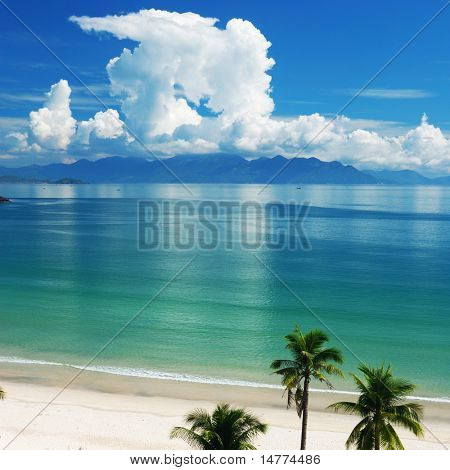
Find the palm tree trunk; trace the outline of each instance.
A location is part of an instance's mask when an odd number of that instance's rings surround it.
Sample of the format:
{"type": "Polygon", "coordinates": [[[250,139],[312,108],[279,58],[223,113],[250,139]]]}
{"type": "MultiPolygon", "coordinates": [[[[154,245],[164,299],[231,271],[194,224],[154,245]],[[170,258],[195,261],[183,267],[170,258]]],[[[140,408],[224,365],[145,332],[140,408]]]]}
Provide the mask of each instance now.
{"type": "Polygon", "coordinates": [[[380,414],[377,407],[377,409],[375,414],[374,433],[374,446],[375,450],[380,450],[380,423],[381,417],[380,419],[380,414]]]}
{"type": "Polygon", "coordinates": [[[375,428],[375,450],[380,450],[380,436],[379,427],[376,423],[375,428]]]}
{"type": "Polygon", "coordinates": [[[307,429],[308,417],[308,409],[309,387],[309,378],[305,378],[304,387],[304,394],[303,392],[304,397],[303,402],[303,417],[302,424],[301,445],[301,450],[305,450],[306,448],[307,429]]]}

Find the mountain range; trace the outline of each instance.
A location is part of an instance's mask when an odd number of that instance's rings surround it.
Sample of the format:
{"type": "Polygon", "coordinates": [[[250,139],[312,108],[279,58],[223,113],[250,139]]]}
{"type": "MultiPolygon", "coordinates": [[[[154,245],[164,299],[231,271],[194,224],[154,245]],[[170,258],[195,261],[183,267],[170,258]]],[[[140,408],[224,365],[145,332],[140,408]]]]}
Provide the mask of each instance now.
{"type": "Polygon", "coordinates": [[[56,163],[45,165],[33,165],[16,168],[0,167],[0,178],[4,181],[15,179],[26,181],[105,183],[176,183],[181,180],[185,183],[253,183],[264,184],[270,182],[274,184],[400,184],[414,185],[419,184],[450,185],[450,177],[434,178],[427,178],[413,171],[361,171],[350,165],[344,165],[337,161],[325,162],[313,157],[288,159],[282,156],[276,156],[272,158],[263,157],[252,160],[248,160],[239,155],[229,154],[209,154],[205,155],[181,155],[160,161],[134,157],[108,157],[92,161],[85,158],[70,164],[56,163]]]}

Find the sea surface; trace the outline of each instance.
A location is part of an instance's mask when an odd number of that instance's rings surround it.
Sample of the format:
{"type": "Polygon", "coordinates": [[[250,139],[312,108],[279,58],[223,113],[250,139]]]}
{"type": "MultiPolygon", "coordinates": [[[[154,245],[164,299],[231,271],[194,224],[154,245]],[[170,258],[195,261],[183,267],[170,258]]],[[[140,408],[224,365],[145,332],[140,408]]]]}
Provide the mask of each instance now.
{"type": "MultiPolygon", "coordinates": [[[[391,364],[396,374],[417,383],[417,396],[441,398],[450,396],[449,352],[450,344],[450,187],[334,186],[310,185],[298,190],[295,186],[273,185],[264,189],[259,185],[189,185],[190,193],[182,185],[2,185],[0,195],[12,198],[12,202],[0,205],[0,371],[2,362],[27,362],[65,364],[80,368],[97,355],[88,368],[109,373],[209,382],[276,386],[278,382],[268,366],[273,359],[287,357],[283,338],[298,322],[303,329],[320,328],[328,332],[332,344],[340,348],[345,356],[344,371],[355,371],[358,363],[391,364]],[[298,204],[309,203],[311,209],[303,225],[311,249],[271,249],[265,245],[246,249],[235,242],[232,247],[178,249],[174,247],[138,250],[137,201],[250,201],[298,204]],[[137,318],[99,354],[100,349],[139,311],[137,318]]],[[[271,224],[246,224],[245,230],[267,234],[271,224]]],[[[334,382],[337,390],[353,390],[350,376],[334,382]]],[[[278,227],[288,222],[277,220],[278,227]]]]}

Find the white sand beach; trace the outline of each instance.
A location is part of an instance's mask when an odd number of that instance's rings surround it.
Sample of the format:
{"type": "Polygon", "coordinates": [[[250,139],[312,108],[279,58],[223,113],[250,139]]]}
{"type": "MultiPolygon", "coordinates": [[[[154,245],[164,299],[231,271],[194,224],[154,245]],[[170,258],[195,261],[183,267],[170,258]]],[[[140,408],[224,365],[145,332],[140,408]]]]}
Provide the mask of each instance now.
{"type": "MultiPolygon", "coordinates": [[[[299,445],[299,422],[294,410],[287,410],[279,389],[216,385],[119,376],[99,373],[83,372],[50,406],[46,407],[33,423],[14,440],[8,448],[17,449],[184,449],[189,447],[182,441],[169,439],[169,432],[174,425],[183,425],[183,415],[194,408],[203,407],[211,410],[217,402],[224,401],[247,407],[269,425],[269,432],[256,442],[259,449],[297,449],[299,445]]],[[[62,367],[11,365],[3,364],[0,373],[0,383],[7,394],[6,399],[0,403],[0,445],[3,449],[46,405],[74,375],[74,370],[62,367]]],[[[348,394],[314,392],[311,399],[310,429],[308,448],[313,449],[344,449],[344,442],[358,418],[326,411],[326,406],[335,401],[350,398],[348,394]]],[[[407,449],[440,449],[450,446],[450,403],[422,402],[425,407],[424,423],[427,428],[424,440],[414,439],[412,435],[400,430],[400,434],[407,449]]]]}

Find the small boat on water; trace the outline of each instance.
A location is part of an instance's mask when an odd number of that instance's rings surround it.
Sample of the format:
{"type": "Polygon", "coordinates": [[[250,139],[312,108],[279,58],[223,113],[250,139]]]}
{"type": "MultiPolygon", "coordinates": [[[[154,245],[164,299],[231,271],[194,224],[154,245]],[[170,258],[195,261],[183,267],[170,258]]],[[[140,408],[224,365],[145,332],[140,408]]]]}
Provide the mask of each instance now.
{"type": "Polygon", "coordinates": [[[10,199],[9,199],[5,197],[0,196],[0,203],[3,203],[10,202],[10,199]]]}
{"type": "Polygon", "coordinates": [[[302,189],[301,186],[298,186],[297,188],[298,190],[302,189]]]}

